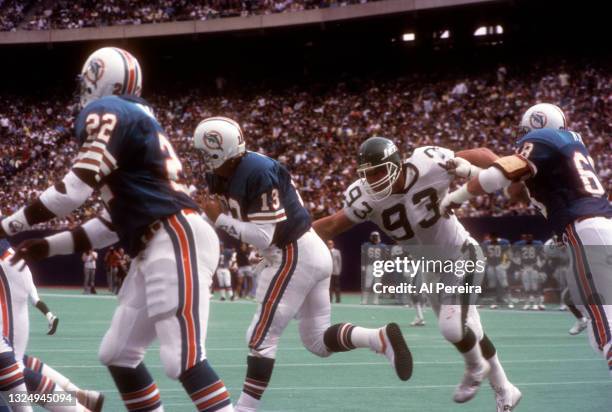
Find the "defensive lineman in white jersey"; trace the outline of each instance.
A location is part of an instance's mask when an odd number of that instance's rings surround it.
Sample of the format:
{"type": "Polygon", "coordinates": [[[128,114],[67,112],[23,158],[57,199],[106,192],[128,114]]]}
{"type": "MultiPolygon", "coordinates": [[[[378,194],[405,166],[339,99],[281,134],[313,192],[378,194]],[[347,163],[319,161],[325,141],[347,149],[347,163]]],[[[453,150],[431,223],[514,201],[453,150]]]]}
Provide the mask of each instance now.
{"type": "MultiPolygon", "coordinates": [[[[359,179],[345,191],[345,208],[333,215],[317,220],[313,226],[323,239],[329,239],[357,224],[367,221],[373,221],[390,237],[402,245],[414,245],[415,257],[448,260],[474,258],[482,254],[477,243],[454,216],[448,219],[441,218],[438,208],[438,202],[447,192],[455,174],[466,178],[480,169],[465,159],[485,165],[493,160],[485,149],[476,149],[460,152],[457,157],[451,150],[433,146],[417,148],[409,159],[402,161],[399,151],[391,140],[380,137],[368,138],[361,146],[359,153],[359,179]]],[[[453,397],[456,402],[467,402],[475,396],[481,382],[488,377],[495,392],[498,411],[512,411],[521,399],[521,392],[509,382],[497,357],[495,348],[483,331],[475,305],[458,304],[461,299],[456,295],[429,296],[436,313],[442,335],[450,342],[454,344],[465,359],[466,371],[463,380],[457,387],[453,397]]],[[[450,275],[445,275],[438,278],[446,284],[463,284],[465,279],[450,275]]],[[[429,282],[436,274],[428,274],[429,282]]]]}

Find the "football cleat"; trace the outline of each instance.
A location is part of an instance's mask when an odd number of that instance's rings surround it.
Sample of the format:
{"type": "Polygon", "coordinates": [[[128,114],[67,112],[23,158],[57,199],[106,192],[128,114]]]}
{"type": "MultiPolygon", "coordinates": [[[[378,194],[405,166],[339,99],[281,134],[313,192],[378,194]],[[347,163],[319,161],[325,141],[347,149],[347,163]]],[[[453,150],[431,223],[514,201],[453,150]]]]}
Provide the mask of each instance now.
{"type": "Polygon", "coordinates": [[[410,324],[410,326],[414,327],[418,327],[425,326],[426,324],[425,320],[423,319],[414,319],[410,324]]]}
{"type": "Polygon", "coordinates": [[[496,403],[497,408],[497,412],[510,412],[514,410],[519,403],[522,397],[522,394],[518,388],[511,384],[505,387],[495,391],[496,403]]]}
{"type": "Polygon", "coordinates": [[[104,402],[104,395],[99,392],[91,390],[79,390],[76,394],[78,402],[82,405],[89,410],[93,412],[101,412],[104,402]]]}
{"type": "Polygon", "coordinates": [[[583,331],[588,327],[588,321],[586,318],[582,318],[577,320],[570,330],[568,331],[570,335],[574,336],[579,334],[583,331]]]}
{"type": "Polygon", "coordinates": [[[546,310],[546,306],[543,304],[539,304],[538,307],[538,309],[542,311],[546,310]]]}
{"type": "Polygon", "coordinates": [[[483,380],[485,380],[489,374],[491,368],[488,362],[483,360],[481,364],[474,368],[467,368],[464,374],[462,381],[455,390],[453,397],[454,402],[459,403],[464,403],[474,398],[480,387],[483,380]]]}
{"type": "Polygon", "coordinates": [[[508,308],[510,309],[514,309],[515,305],[511,302],[510,301],[507,305],[508,308]]]}
{"type": "Polygon", "coordinates": [[[531,306],[530,304],[525,304],[522,309],[525,310],[529,310],[531,306]]]}
{"type": "Polygon", "coordinates": [[[379,329],[379,336],[382,347],[379,353],[384,354],[389,360],[395,370],[398,377],[403,381],[409,380],[412,374],[413,366],[413,361],[412,356],[399,327],[396,323],[389,323],[383,328],[379,329]]]}
{"type": "Polygon", "coordinates": [[[537,310],[535,311],[539,310],[539,306],[537,304],[533,304],[531,307],[532,310],[537,310]]]}
{"type": "Polygon", "coordinates": [[[496,304],[492,304],[488,307],[491,309],[497,309],[498,307],[498,305],[496,304]]]}
{"type": "Polygon", "coordinates": [[[47,335],[53,335],[56,331],[58,326],[59,320],[60,319],[56,316],[52,314],[49,318],[48,322],[49,322],[47,335]]]}

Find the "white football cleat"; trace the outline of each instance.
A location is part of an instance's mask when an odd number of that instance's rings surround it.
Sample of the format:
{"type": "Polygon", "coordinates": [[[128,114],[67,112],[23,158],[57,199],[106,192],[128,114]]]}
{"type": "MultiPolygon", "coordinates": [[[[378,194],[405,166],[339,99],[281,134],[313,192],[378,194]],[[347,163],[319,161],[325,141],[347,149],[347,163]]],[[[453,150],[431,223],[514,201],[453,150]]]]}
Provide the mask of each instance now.
{"type": "Polygon", "coordinates": [[[509,309],[514,309],[515,305],[511,302],[509,302],[507,306],[509,309]]]}
{"type": "Polygon", "coordinates": [[[588,320],[584,317],[576,321],[572,328],[568,331],[570,335],[578,335],[588,327],[588,320]]]}
{"type": "Polygon", "coordinates": [[[417,319],[415,318],[410,324],[411,327],[419,327],[427,325],[424,319],[417,319]]]}
{"type": "Polygon", "coordinates": [[[519,403],[522,397],[522,394],[518,388],[511,384],[505,387],[495,391],[496,402],[497,408],[497,412],[510,412],[514,410],[519,403]]]}
{"type": "Polygon", "coordinates": [[[498,305],[496,304],[491,304],[489,308],[492,309],[497,309],[498,307],[498,305]]]}
{"type": "Polygon", "coordinates": [[[537,310],[535,311],[539,310],[539,306],[537,304],[533,304],[531,308],[533,310],[537,310]]]}
{"type": "Polygon", "coordinates": [[[527,304],[524,305],[522,309],[525,310],[529,310],[531,306],[528,302],[527,304]]]}
{"type": "Polygon", "coordinates": [[[390,323],[379,330],[379,338],[382,344],[382,347],[380,353],[385,355],[389,360],[399,378],[403,381],[407,381],[411,377],[413,368],[413,361],[412,356],[399,327],[396,323],[390,323]]]}
{"type": "Polygon", "coordinates": [[[454,402],[459,403],[463,403],[473,399],[480,387],[483,380],[485,380],[489,374],[491,368],[488,362],[483,360],[482,364],[475,368],[467,368],[465,372],[461,383],[456,388],[453,397],[454,402]]]}
{"type": "Polygon", "coordinates": [[[546,306],[543,304],[539,304],[538,307],[538,309],[542,311],[546,310],[546,306]]]}

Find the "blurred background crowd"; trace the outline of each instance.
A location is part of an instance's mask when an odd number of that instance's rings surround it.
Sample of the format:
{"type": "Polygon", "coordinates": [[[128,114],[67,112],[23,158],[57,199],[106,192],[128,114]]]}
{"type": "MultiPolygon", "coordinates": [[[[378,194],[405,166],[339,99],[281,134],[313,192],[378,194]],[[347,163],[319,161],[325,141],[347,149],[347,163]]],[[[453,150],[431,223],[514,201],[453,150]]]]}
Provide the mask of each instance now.
{"type": "MultiPolygon", "coordinates": [[[[191,148],[191,135],[198,122],[208,116],[221,115],[237,119],[243,127],[249,149],[277,158],[288,167],[308,207],[314,215],[332,213],[342,207],[343,190],[356,178],[356,150],[364,139],[373,135],[383,135],[394,139],[405,157],[417,146],[436,145],[458,150],[482,146],[490,148],[499,154],[510,154],[514,149],[516,127],[523,111],[540,100],[557,104],[566,112],[572,129],[580,133],[588,146],[603,184],[608,190],[612,190],[612,141],[606,137],[611,133],[612,77],[604,67],[534,64],[528,72],[508,64],[487,73],[437,75],[420,73],[390,78],[346,78],[342,80],[285,88],[248,87],[225,93],[225,80],[217,79],[217,90],[205,91],[192,89],[156,94],[154,85],[145,85],[144,97],[153,105],[156,114],[182,160],[189,183],[201,192],[205,189],[204,174],[198,156],[191,148]]],[[[0,96],[0,209],[3,214],[11,213],[65,174],[78,148],[71,133],[75,110],[74,100],[69,94],[23,97],[0,96]]],[[[501,194],[476,199],[459,211],[459,215],[472,217],[535,213],[532,208],[521,205],[509,205],[501,194]]],[[[53,228],[65,227],[97,214],[99,205],[90,201],[71,220],[53,221],[48,226],[53,228]]]]}

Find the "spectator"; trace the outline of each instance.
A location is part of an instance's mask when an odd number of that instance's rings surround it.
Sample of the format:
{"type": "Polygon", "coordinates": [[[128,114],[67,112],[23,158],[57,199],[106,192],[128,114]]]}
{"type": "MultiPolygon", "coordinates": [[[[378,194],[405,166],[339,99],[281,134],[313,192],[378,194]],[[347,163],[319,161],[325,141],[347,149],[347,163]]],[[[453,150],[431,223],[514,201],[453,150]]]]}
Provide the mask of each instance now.
{"type": "Polygon", "coordinates": [[[96,263],[98,255],[96,251],[91,250],[82,254],[82,258],[84,265],[84,294],[96,294],[95,283],[96,267],[96,263]]]}
{"type": "Polygon", "coordinates": [[[330,251],[332,258],[332,262],[333,262],[331,279],[330,284],[330,303],[334,294],[335,294],[335,302],[340,304],[340,295],[341,291],[340,284],[340,276],[342,268],[342,257],[340,251],[334,247],[334,240],[328,240],[327,245],[330,251]]]}

